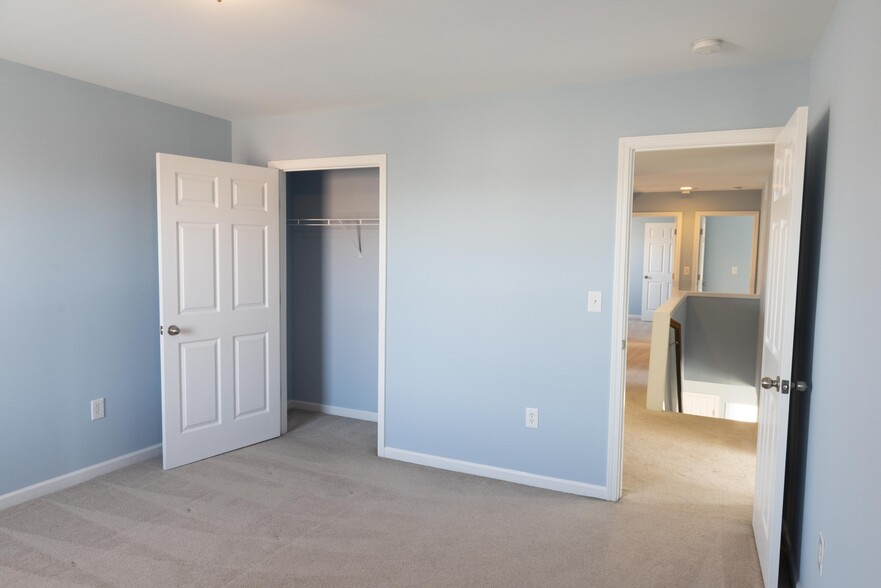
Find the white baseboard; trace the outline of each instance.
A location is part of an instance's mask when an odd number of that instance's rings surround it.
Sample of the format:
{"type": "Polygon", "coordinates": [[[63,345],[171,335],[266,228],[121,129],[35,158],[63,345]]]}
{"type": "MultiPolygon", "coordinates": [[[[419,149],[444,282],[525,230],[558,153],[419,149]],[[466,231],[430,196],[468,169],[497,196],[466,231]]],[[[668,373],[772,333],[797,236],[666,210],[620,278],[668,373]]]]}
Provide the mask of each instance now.
{"type": "Polygon", "coordinates": [[[288,408],[320,413],[325,414],[374,422],[378,421],[377,413],[368,411],[347,408],[296,400],[288,400],[288,408]]]}
{"type": "Polygon", "coordinates": [[[384,457],[409,463],[515,483],[582,496],[609,500],[607,487],[546,476],[436,456],[398,449],[385,447],[384,457]]]}
{"type": "Polygon", "coordinates": [[[0,510],[4,509],[68,488],[119,469],[157,457],[162,455],[162,445],[159,444],[140,450],[54,478],[5,494],[0,497],[0,510]]]}

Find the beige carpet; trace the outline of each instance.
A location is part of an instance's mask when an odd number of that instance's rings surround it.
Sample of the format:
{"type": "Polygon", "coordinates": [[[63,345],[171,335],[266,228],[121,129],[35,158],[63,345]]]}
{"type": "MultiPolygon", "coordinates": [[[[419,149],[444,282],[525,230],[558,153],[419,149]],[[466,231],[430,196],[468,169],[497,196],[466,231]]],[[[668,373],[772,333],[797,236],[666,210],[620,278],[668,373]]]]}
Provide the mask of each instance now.
{"type": "MultiPolygon", "coordinates": [[[[334,417],[292,413],[292,432],[281,438],[165,473],[157,459],[121,470],[70,489],[0,512],[0,586],[256,586],[588,586],[592,587],[757,586],[761,584],[749,518],[755,426],[669,414],[649,414],[640,407],[640,369],[631,369],[632,383],[628,390],[624,500],[615,504],[380,459],[375,456],[375,424],[334,417]]],[[[633,344],[633,355],[643,352],[633,344]]]]}

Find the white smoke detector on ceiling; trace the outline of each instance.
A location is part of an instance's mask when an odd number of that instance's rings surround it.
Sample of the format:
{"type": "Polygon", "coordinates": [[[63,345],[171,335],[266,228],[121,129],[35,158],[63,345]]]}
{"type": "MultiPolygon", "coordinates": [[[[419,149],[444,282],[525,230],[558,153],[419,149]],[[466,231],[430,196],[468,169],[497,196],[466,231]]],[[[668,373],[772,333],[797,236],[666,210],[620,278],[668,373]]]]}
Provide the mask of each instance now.
{"type": "Polygon", "coordinates": [[[692,53],[703,55],[717,53],[721,51],[723,42],[721,39],[713,38],[702,38],[694,41],[691,45],[692,53]]]}

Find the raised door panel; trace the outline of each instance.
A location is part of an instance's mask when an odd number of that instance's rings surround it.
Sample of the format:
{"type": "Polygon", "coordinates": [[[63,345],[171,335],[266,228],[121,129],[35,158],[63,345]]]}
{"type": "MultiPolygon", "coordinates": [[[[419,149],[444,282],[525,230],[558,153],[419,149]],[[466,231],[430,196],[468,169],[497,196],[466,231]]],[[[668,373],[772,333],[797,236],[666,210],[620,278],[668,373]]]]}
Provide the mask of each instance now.
{"type": "Polygon", "coordinates": [[[178,206],[185,207],[218,208],[219,201],[218,180],[217,176],[206,176],[193,174],[177,173],[175,187],[175,200],[178,206]]]}
{"type": "Polygon", "coordinates": [[[264,308],[268,306],[267,295],[267,277],[268,273],[267,262],[268,231],[266,226],[233,226],[233,233],[233,304],[235,309],[250,308],[264,308]]]}
{"type": "Polygon", "coordinates": [[[665,292],[670,291],[663,282],[649,282],[646,284],[647,292],[647,303],[648,309],[654,311],[666,300],[664,296],[665,292]]]}
{"type": "Polygon", "coordinates": [[[235,417],[239,418],[267,411],[269,397],[268,380],[268,333],[261,334],[245,335],[235,337],[234,354],[235,376],[235,417]]]}
{"type": "Polygon", "coordinates": [[[232,179],[232,209],[268,212],[268,186],[266,182],[256,182],[240,179],[232,179]]]}
{"type": "Polygon", "coordinates": [[[221,396],[220,357],[220,340],[194,341],[184,343],[179,346],[180,358],[180,380],[181,393],[180,398],[181,432],[187,432],[197,428],[219,424],[221,420],[220,412],[221,396]]]}
{"type": "Polygon", "coordinates": [[[177,224],[178,232],[178,288],[179,314],[219,311],[219,288],[217,268],[219,255],[218,226],[214,223],[202,223],[182,222],[177,224]]]}

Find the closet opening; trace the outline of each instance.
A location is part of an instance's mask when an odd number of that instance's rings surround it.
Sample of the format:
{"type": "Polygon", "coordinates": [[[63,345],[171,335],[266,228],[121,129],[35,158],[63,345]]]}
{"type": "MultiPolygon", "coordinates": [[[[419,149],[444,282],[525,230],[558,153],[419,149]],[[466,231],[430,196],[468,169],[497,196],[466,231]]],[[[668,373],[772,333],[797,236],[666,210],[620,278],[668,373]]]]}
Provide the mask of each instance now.
{"type": "Polygon", "coordinates": [[[385,241],[385,156],[364,157],[270,162],[271,166],[284,170],[282,246],[282,388],[286,390],[287,408],[378,422],[377,454],[382,456],[384,444],[385,241]]]}

